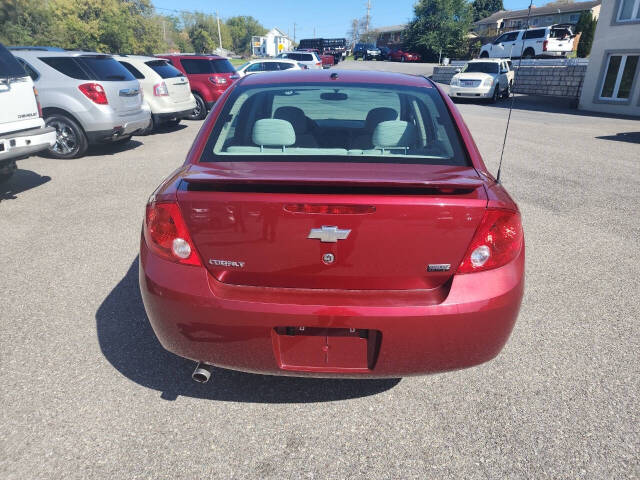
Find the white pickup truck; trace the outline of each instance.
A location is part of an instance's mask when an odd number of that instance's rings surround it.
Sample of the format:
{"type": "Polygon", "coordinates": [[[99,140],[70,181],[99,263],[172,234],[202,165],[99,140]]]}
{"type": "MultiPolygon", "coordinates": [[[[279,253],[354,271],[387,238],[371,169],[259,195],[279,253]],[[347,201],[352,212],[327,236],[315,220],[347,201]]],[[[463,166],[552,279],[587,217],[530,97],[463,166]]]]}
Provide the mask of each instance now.
{"type": "Polygon", "coordinates": [[[56,141],[56,132],[55,128],[45,126],[33,81],[26,73],[23,68],[6,48],[0,44],[0,182],[7,180],[16,170],[16,161],[53,146],[56,141]]]}
{"type": "Polygon", "coordinates": [[[491,43],[486,44],[481,47],[480,58],[519,58],[522,54],[522,58],[553,57],[564,57],[573,50],[573,42],[575,37],[570,25],[554,25],[546,27],[523,30],[516,30],[504,33],[498,37],[491,43]]]}

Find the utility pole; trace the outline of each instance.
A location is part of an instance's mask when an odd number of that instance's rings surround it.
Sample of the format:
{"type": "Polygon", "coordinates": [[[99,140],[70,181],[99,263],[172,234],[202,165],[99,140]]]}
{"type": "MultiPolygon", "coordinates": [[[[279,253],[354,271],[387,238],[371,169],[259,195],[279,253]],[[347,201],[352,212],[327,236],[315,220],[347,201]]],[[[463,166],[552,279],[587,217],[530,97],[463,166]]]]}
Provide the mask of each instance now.
{"type": "Polygon", "coordinates": [[[365,25],[365,33],[367,34],[369,33],[371,18],[371,0],[367,0],[366,8],[365,25]]]}
{"type": "Polygon", "coordinates": [[[313,32],[313,38],[316,38],[316,27],[314,27],[313,32]]]}
{"type": "Polygon", "coordinates": [[[216,11],[217,22],[219,41],[219,48],[222,49],[221,31],[220,26],[220,19],[218,11],[216,11]]]}
{"type": "Polygon", "coordinates": [[[296,24],[294,21],[293,26],[293,42],[295,45],[296,39],[296,24]]]}

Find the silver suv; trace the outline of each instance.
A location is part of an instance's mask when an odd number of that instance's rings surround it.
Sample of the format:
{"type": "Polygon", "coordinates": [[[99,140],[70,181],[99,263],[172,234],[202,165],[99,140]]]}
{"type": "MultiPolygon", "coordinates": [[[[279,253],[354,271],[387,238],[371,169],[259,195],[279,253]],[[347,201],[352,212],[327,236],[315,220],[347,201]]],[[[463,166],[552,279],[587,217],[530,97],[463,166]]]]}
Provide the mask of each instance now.
{"type": "Polygon", "coordinates": [[[124,142],[150,125],[150,111],[143,104],[139,83],[126,68],[109,55],[76,51],[56,51],[34,47],[28,50],[23,47],[12,52],[34,81],[39,93],[45,124],[56,129],[58,139],[48,153],[57,158],[75,158],[83,155],[90,144],[109,142],[124,142]]]}

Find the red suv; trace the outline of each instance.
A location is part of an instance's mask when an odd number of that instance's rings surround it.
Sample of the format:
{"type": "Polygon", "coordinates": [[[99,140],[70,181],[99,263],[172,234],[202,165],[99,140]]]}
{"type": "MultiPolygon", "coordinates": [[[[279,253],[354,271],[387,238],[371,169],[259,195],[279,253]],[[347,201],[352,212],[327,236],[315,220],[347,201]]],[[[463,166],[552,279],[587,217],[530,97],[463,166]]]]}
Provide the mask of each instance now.
{"type": "Polygon", "coordinates": [[[205,118],[209,110],[218,98],[238,76],[234,68],[227,58],[213,55],[194,55],[179,54],[175,55],[158,55],[159,58],[164,58],[186,75],[190,83],[192,92],[196,100],[196,107],[188,118],[194,120],[200,120],[205,118]]]}

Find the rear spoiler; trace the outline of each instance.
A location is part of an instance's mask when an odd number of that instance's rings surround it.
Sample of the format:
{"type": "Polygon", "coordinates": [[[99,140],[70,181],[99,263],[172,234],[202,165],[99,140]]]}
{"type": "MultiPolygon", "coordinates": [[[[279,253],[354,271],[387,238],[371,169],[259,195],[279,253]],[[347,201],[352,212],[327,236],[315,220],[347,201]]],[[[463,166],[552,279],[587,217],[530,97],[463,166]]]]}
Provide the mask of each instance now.
{"type": "Polygon", "coordinates": [[[326,179],[287,179],[277,180],[273,179],[247,178],[232,179],[228,178],[213,178],[209,175],[200,175],[196,174],[183,177],[180,190],[269,193],[290,193],[343,194],[353,193],[368,194],[410,195],[458,195],[470,193],[483,185],[483,181],[467,179],[440,181],[387,181],[381,180],[369,181],[326,179]]]}

